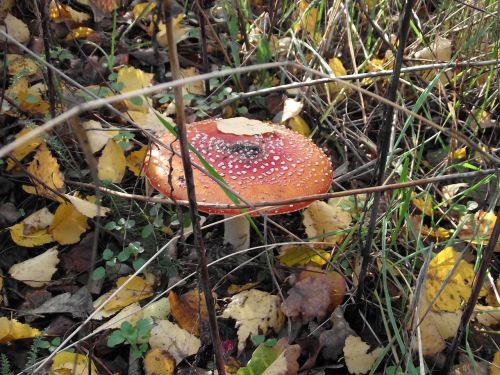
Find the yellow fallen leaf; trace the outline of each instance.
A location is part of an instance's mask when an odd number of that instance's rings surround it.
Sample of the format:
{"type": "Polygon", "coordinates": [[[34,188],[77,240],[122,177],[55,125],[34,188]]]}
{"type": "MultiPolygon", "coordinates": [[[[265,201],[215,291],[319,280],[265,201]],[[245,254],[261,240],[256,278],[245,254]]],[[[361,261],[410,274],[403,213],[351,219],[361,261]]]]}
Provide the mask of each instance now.
{"type": "Polygon", "coordinates": [[[85,216],[89,218],[93,218],[97,216],[97,215],[101,216],[105,216],[109,213],[110,209],[105,207],[101,206],[100,207],[92,201],[95,201],[95,196],[90,196],[85,199],[81,199],[76,195],[63,194],[79,212],[85,216]]]}
{"type": "Polygon", "coordinates": [[[434,203],[433,199],[431,195],[427,193],[424,193],[419,196],[418,197],[416,193],[412,192],[412,197],[411,201],[420,211],[426,215],[431,216],[433,216],[434,211],[433,207],[434,203]]]}
{"type": "Polygon", "coordinates": [[[139,303],[134,303],[127,306],[120,311],[114,316],[93,331],[95,333],[110,329],[119,329],[122,323],[126,321],[133,325],[139,320],[143,318],[143,314],[142,309],[139,303]]]}
{"type": "MultiPolygon", "coordinates": [[[[450,61],[452,53],[452,43],[450,40],[441,37],[437,35],[435,40],[429,47],[425,47],[415,53],[415,58],[420,59],[426,60],[434,62],[446,62],[450,61]]],[[[433,80],[440,70],[434,69],[421,73],[423,79],[428,80],[433,80]]],[[[451,76],[451,72],[445,72],[439,79],[441,83],[445,84],[451,76]]]]}
{"type": "Polygon", "coordinates": [[[66,41],[72,41],[73,39],[77,40],[86,38],[90,35],[94,33],[94,29],[87,27],[77,27],[69,32],[67,36],[65,38],[66,41]]]}
{"type": "Polygon", "coordinates": [[[64,186],[64,177],[60,171],[57,159],[53,157],[51,152],[45,144],[41,144],[33,160],[27,168],[27,171],[37,179],[32,179],[34,186],[23,186],[23,190],[31,194],[43,196],[52,199],[56,199],[57,195],[52,190],[58,191],[62,190],[64,186]],[[41,181],[45,184],[43,185],[37,181],[41,181]]]}
{"type": "Polygon", "coordinates": [[[27,77],[22,77],[14,82],[14,84],[10,86],[6,93],[10,97],[16,102],[21,110],[27,112],[43,116],[47,114],[49,109],[49,105],[47,101],[43,100],[42,95],[41,86],[34,85],[30,87],[27,77]]]}
{"type": "Polygon", "coordinates": [[[58,352],[54,357],[50,370],[50,375],[98,375],[97,369],[91,359],[86,356],[82,354],[67,352],[58,352]]]}
{"type": "Polygon", "coordinates": [[[297,116],[292,117],[286,124],[287,127],[297,132],[297,133],[301,134],[305,137],[309,137],[311,133],[311,129],[307,123],[301,116],[297,115],[297,116]]]}
{"type": "Polygon", "coordinates": [[[128,169],[136,176],[144,176],[143,163],[147,150],[147,146],[143,145],[140,149],[132,152],[127,156],[126,161],[128,169]]]}
{"type": "MultiPolygon", "coordinates": [[[[203,96],[205,95],[205,91],[204,82],[202,81],[197,81],[184,86],[183,87],[183,92],[184,94],[188,93],[194,95],[203,96]]],[[[187,78],[199,75],[199,72],[197,68],[193,67],[188,67],[190,68],[182,69],[181,68],[180,73],[182,77],[183,78],[187,78]]]]}
{"type": "Polygon", "coordinates": [[[98,178],[101,180],[108,180],[114,183],[120,183],[125,173],[126,163],[126,158],[122,149],[115,140],[111,139],[106,145],[98,162],[98,178]]]}
{"type": "Polygon", "coordinates": [[[0,2],[0,19],[2,19],[7,16],[7,15],[11,10],[15,3],[15,0],[4,0],[0,2]]]}
{"type": "Polygon", "coordinates": [[[38,66],[34,60],[18,54],[7,54],[7,70],[8,74],[12,76],[16,75],[29,76],[38,73],[38,66]]]}
{"type": "MultiPolygon", "coordinates": [[[[153,78],[155,74],[147,73],[137,68],[131,67],[124,67],[119,69],[117,75],[117,83],[123,85],[120,93],[125,93],[141,89],[150,86],[153,78]]],[[[147,112],[150,105],[146,102],[142,96],[137,100],[141,103],[138,103],[133,100],[126,100],[125,103],[128,108],[132,110],[147,112]]]]}
{"type": "Polygon", "coordinates": [[[27,44],[30,39],[30,33],[27,25],[21,20],[9,13],[3,20],[3,24],[5,25],[6,32],[15,40],[22,44],[27,44]]]}
{"type": "Polygon", "coordinates": [[[491,375],[500,375],[500,351],[497,351],[494,356],[492,363],[490,366],[489,373],[491,375]]]}
{"type": "Polygon", "coordinates": [[[446,311],[453,312],[459,310],[463,301],[467,301],[470,296],[473,281],[475,276],[472,265],[464,260],[460,260],[460,254],[451,247],[447,247],[436,255],[430,262],[425,283],[425,292],[428,300],[432,301],[442,287],[444,287],[431,308],[436,311],[446,311]],[[454,269],[452,276],[446,281],[446,285],[442,286],[452,269],[454,269]],[[460,263],[455,267],[456,262],[460,263]]]}
{"type": "MultiPolygon", "coordinates": [[[[36,137],[22,144],[15,149],[10,155],[15,159],[21,161],[28,155],[35,150],[42,144],[43,140],[39,137],[36,137]]],[[[16,134],[15,138],[18,139],[32,131],[34,129],[28,128],[24,128],[16,134]]],[[[16,165],[14,161],[8,158],[6,169],[8,171],[12,170],[16,165]]]]}
{"type": "Polygon", "coordinates": [[[148,351],[145,356],[144,361],[144,369],[146,375],[173,375],[174,373],[176,362],[174,358],[165,350],[158,348],[153,348],[148,351]]]}
{"type": "Polygon", "coordinates": [[[343,349],[345,360],[349,373],[354,374],[365,374],[369,372],[376,360],[383,350],[382,348],[377,348],[368,353],[370,347],[358,337],[350,335],[346,338],[345,345],[343,349]]]}
{"type": "Polygon", "coordinates": [[[321,266],[325,264],[329,261],[331,256],[330,253],[324,250],[310,248],[309,246],[297,244],[298,245],[285,245],[280,248],[278,259],[281,264],[289,267],[300,266],[305,266],[311,263],[314,265],[321,266]]]}
{"type": "MultiPolygon", "coordinates": [[[[149,297],[153,294],[153,290],[151,284],[147,283],[143,278],[137,276],[133,276],[131,281],[116,295],[102,308],[106,311],[118,310],[135,302],[140,301],[149,297]]],[[[121,287],[131,276],[127,276],[121,277],[117,280],[117,288],[121,287]]]]}
{"type": "Polygon", "coordinates": [[[93,153],[100,151],[107,143],[111,139],[115,136],[119,134],[119,131],[117,130],[104,129],[100,122],[94,120],[90,120],[81,123],[81,127],[84,129],[89,142],[89,145],[93,153]]]}
{"type": "Polygon", "coordinates": [[[298,5],[299,15],[300,19],[300,23],[295,27],[295,31],[299,31],[300,29],[304,29],[310,37],[314,37],[315,32],[316,28],[316,24],[318,20],[318,11],[317,7],[313,6],[311,7],[309,3],[305,0],[299,0],[298,5]]]}
{"type": "MultiPolygon", "coordinates": [[[[342,62],[339,58],[335,57],[329,60],[329,67],[331,68],[333,76],[336,77],[343,76],[347,75],[347,71],[344,66],[342,62]]],[[[341,90],[343,88],[341,84],[334,82],[328,84],[328,88],[330,92],[331,95],[337,95],[341,90]]]]}
{"type": "Polygon", "coordinates": [[[417,328],[417,324],[420,331],[420,335],[423,355],[433,355],[441,352],[446,348],[446,344],[445,340],[455,336],[459,328],[462,315],[462,311],[450,312],[437,312],[429,309],[430,303],[426,296],[423,294],[420,299],[418,309],[418,313],[419,319],[414,319],[411,329],[414,333],[417,328]]]}
{"type": "Polygon", "coordinates": [[[233,284],[229,285],[227,289],[227,293],[230,295],[232,295],[248,290],[255,288],[258,284],[259,286],[259,282],[250,282],[252,283],[248,283],[241,285],[233,284]]]}
{"type": "Polygon", "coordinates": [[[313,238],[317,241],[324,241],[330,244],[337,244],[345,237],[346,233],[332,233],[346,230],[350,225],[352,218],[350,213],[343,210],[341,207],[333,206],[321,201],[315,201],[303,211],[304,216],[303,221],[308,237],[313,238]]]}
{"type": "Polygon", "coordinates": [[[50,232],[55,240],[62,245],[74,244],[80,241],[80,236],[89,229],[88,218],[77,210],[72,204],[66,203],[61,203],[57,208],[52,222],[50,226],[50,232]]]}
{"type": "MultiPolygon", "coordinates": [[[[163,125],[156,115],[155,112],[151,107],[147,112],[135,111],[129,110],[128,114],[133,121],[142,129],[150,131],[156,134],[163,134],[166,130],[165,126],[163,125]]],[[[172,125],[175,122],[170,118],[165,116],[161,116],[172,125]]]]}
{"type": "Polygon", "coordinates": [[[430,228],[426,225],[422,223],[422,219],[420,215],[410,215],[409,219],[415,227],[417,232],[424,238],[431,237],[439,241],[445,241],[451,237],[451,231],[445,228],[441,227],[436,227],[430,228]]]}
{"type": "Polygon", "coordinates": [[[52,0],[49,6],[49,16],[51,20],[56,23],[68,22],[72,22],[76,24],[80,24],[87,21],[91,18],[90,14],[82,12],[77,11],[68,5],[62,4],[58,1],[52,0]]]}
{"type": "Polygon", "coordinates": [[[204,293],[200,294],[198,289],[193,289],[182,295],[178,296],[175,292],[171,291],[169,295],[169,302],[171,310],[171,314],[177,324],[190,333],[198,337],[200,336],[200,323],[203,321],[208,321],[208,315],[204,293]]]}
{"type": "Polygon", "coordinates": [[[457,149],[450,153],[449,155],[449,159],[464,159],[467,155],[467,147],[464,147],[457,149]]]}
{"type": "Polygon", "coordinates": [[[244,291],[232,297],[231,301],[226,308],[221,316],[223,318],[236,320],[236,326],[238,329],[238,351],[241,353],[245,347],[246,341],[249,337],[260,334],[265,334],[271,330],[278,332],[281,328],[284,322],[284,316],[281,310],[279,297],[253,288],[252,290],[244,291]]]}
{"type": "MultiPolygon", "coordinates": [[[[461,220],[459,225],[462,229],[458,232],[458,237],[463,240],[470,241],[473,245],[480,246],[486,245],[487,242],[490,238],[497,219],[496,215],[492,212],[488,212],[480,210],[473,214],[465,215],[461,220]]],[[[500,251],[500,241],[498,241],[495,247],[495,251],[500,251]]]]}
{"type": "MultiPolygon", "coordinates": [[[[188,33],[191,28],[183,25],[184,14],[180,14],[173,18],[174,38],[175,43],[178,43],[188,37],[188,33]]],[[[160,46],[164,48],[168,48],[168,43],[166,31],[166,27],[165,23],[161,22],[158,25],[158,32],[156,35],[157,40],[160,46]]],[[[153,29],[151,24],[151,33],[153,29]]]]}
{"type": "Polygon", "coordinates": [[[159,320],[152,329],[150,334],[149,343],[152,349],[158,348],[166,351],[172,355],[177,363],[181,362],[185,358],[197,353],[201,346],[201,341],[195,336],[171,322],[167,320],[159,320]]]}
{"type": "Polygon", "coordinates": [[[41,333],[38,329],[32,328],[29,325],[21,323],[14,319],[11,320],[5,317],[0,317],[0,343],[4,343],[12,341],[17,340],[36,337],[41,335],[41,333]]]}
{"type": "Polygon", "coordinates": [[[57,270],[57,264],[59,263],[57,247],[54,247],[37,256],[13,265],[9,270],[11,277],[28,285],[35,288],[38,288],[49,284],[53,275],[57,270]]]}
{"type": "Polygon", "coordinates": [[[28,216],[21,222],[11,227],[10,232],[12,240],[18,245],[26,247],[34,247],[49,243],[54,241],[54,239],[49,231],[49,227],[53,220],[54,215],[46,208],[43,208],[28,216]]]}
{"type": "Polygon", "coordinates": [[[133,16],[134,14],[134,19],[138,19],[139,17],[144,18],[145,18],[152,13],[151,12],[156,8],[156,3],[154,2],[146,2],[142,3],[139,3],[134,6],[132,10],[133,16]]]}

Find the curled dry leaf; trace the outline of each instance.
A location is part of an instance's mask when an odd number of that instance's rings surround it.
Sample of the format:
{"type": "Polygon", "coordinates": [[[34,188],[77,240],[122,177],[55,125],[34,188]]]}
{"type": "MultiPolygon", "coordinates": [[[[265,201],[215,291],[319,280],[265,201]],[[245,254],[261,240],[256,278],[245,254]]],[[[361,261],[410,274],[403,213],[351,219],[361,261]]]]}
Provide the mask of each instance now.
{"type": "Polygon", "coordinates": [[[26,247],[35,247],[55,241],[49,230],[49,228],[53,220],[54,215],[46,208],[43,208],[30,215],[21,222],[11,227],[10,232],[12,240],[18,245],[26,247]]]}
{"type": "Polygon", "coordinates": [[[63,351],[58,353],[54,356],[52,364],[50,370],[50,374],[56,375],[81,374],[94,375],[98,375],[97,369],[91,359],[87,356],[82,354],[67,352],[63,351]]]}
{"type": "Polygon", "coordinates": [[[180,296],[178,296],[175,292],[171,291],[169,295],[169,300],[172,316],[178,325],[190,333],[198,337],[200,336],[200,325],[201,321],[208,321],[208,313],[204,294],[200,293],[198,289],[194,289],[180,296]]]}
{"type": "Polygon", "coordinates": [[[459,310],[463,300],[467,301],[470,296],[472,285],[475,275],[471,264],[460,258],[460,253],[456,252],[452,247],[447,247],[440,252],[431,260],[426,277],[425,286],[425,293],[428,300],[432,301],[442,287],[443,288],[433,305],[432,309],[436,311],[446,311],[453,312],[459,310]],[[452,275],[448,278],[449,273],[454,270],[452,275]],[[460,263],[455,267],[456,262],[460,263]]]}
{"type": "MultiPolygon", "coordinates": [[[[197,81],[182,87],[183,89],[184,95],[189,93],[193,95],[204,96],[205,92],[204,81],[197,81]]],[[[186,78],[193,77],[199,75],[198,69],[194,67],[188,67],[190,68],[180,69],[180,73],[182,78],[186,78]]]]}
{"type": "Polygon", "coordinates": [[[348,370],[352,374],[365,374],[369,372],[378,356],[382,353],[383,349],[381,348],[377,348],[368,353],[369,349],[369,346],[357,336],[348,336],[346,339],[344,349],[343,348],[345,360],[348,370]]]}
{"type": "Polygon", "coordinates": [[[89,218],[93,218],[97,216],[105,216],[109,213],[110,209],[105,207],[99,206],[92,201],[95,201],[95,196],[89,196],[85,199],[81,199],[76,195],[63,194],[71,203],[78,212],[85,216],[89,218]]]}
{"type": "Polygon", "coordinates": [[[451,312],[437,312],[430,309],[430,302],[423,292],[418,305],[418,319],[414,319],[411,328],[412,332],[416,332],[417,328],[420,330],[421,346],[423,355],[433,355],[441,352],[446,348],[446,344],[445,340],[456,335],[460,324],[462,313],[461,311],[451,312]]]}
{"type": "Polygon", "coordinates": [[[303,221],[308,237],[313,238],[318,241],[324,241],[330,244],[337,244],[345,237],[345,233],[337,233],[343,231],[349,227],[352,219],[351,214],[345,211],[340,207],[334,207],[322,201],[316,201],[304,210],[304,217],[303,221]]]}
{"type": "Polygon", "coordinates": [[[88,218],[80,213],[72,204],[66,203],[61,203],[56,210],[53,221],[50,226],[50,232],[55,240],[59,243],[63,245],[73,244],[79,242],[81,235],[89,229],[88,218]]]}
{"type": "Polygon", "coordinates": [[[145,356],[144,361],[144,370],[146,375],[173,375],[175,370],[176,361],[175,361],[174,357],[169,354],[168,351],[157,348],[153,348],[148,351],[145,356]]]}
{"type": "MultiPolygon", "coordinates": [[[[497,219],[496,215],[492,212],[488,212],[480,210],[473,214],[466,215],[461,219],[461,223],[458,226],[462,228],[458,234],[459,238],[470,242],[476,246],[484,246],[490,238],[497,219]]],[[[496,252],[500,252],[500,241],[498,241],[495,247],[496,252]]]]}
{"type": "Polygon", "coordinates": [[[108,180],[114,183],[120,183],[125,173],[126,163],[126,158],[122,149],[114,139],[110,139],[107,143],[98,162],[98,178],[101,180],[108,180]]]}
{"type": "Polygon", "coordinates": [[[285,315],[295,319],[301,317],[303,320],[308,321],[315,318],[322,319],[334,311],[335,308],[342,303],[345,293],[346,287],[345,280],[339,273],[332,271],[324,271],[320,269],[311,269],[303,271],[298,275],[298,282],[289,290],[287,299],[283,303],[282,307],[285,315]]]}
{"type": "Polygon", "coordinates": [[[31,327],[27,324],[21,323],[14,319],[9,319],[6,317],[0,317],[0,343],[6,343],[11,341],[23,339],[36,337],[41,335],[41,332],[37,329],[31,327]]]}
{"type": "Polygon", "coordinates": [[[201,346],[201,341],[196,337],[185,330],[167,320],[159,320],[152,329],[150,336],[149,343],[152,349],[157,348],[164,350],[171,354],[175,358],[176,363],[180,363],[185,358],[197,353],[201,346]]]}
{"type": "Polygon", "coordinates": [[[236,320],[236,326],[238,329],[238,351],[240,352],[244,349],[247,339],[251,336],[261,334],[265,334],[271,329],[278,333],[284,322],[284,317],[279,305],[280,301],[279,297],[253,288],[252,290],[244,291],[232,297],[231,301],[226,308],[221,316],[223,318],[231,318],[236,320]]]}
{"type": "Polygon", "coordinates": [[[299,115],[303,107],[303,103],[295,100],[291,98],[287,98],[284,103],[283,111],[280,111],[273,119],[273,123],[279,123],[283,124],[294,117],[299,115]]]}
{"type": "Polygon", "coordinates": [[[9,274],[15,279],[35,288],[38,288],[49,284],[53,275],[57,270],[57,264],[59,263],[57,247],[54,247],[37,256],[13,265],[9,270],[9,274]]]}

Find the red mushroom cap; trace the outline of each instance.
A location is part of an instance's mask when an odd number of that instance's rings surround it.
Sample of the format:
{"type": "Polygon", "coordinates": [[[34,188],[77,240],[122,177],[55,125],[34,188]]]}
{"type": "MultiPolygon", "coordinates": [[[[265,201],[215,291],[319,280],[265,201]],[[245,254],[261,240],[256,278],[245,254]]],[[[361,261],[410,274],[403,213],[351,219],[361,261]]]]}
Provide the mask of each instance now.
{"type": "MultiPolygon", "coordinates": [[[[281,126],[244,118],[235,118],[226,120],[209,120],[187,124],[187,137],[189,142],[202,156],[224,179],[231,189],[247,201],[254,203],[279,201],[307,195],[327,192],[331,184],[333,173],[328,157],[312,141],[293,131],[281,126]]],[[[145,162],[146,173],[152,185],[163,194],[176,200],[187,200],[187,193],[181,157],[172,154],[169,149],[152,145],[145,162]],[[169,185],[168,178],[170,169],[173,191],[169,185]]],[[[196,195],[199,202],[222,204],[233,204],[231,200],[219,185],[199,170],[193,169],[196,188],[196,195]]],[[[296,204],[274,207],[265,213],[272,214],[291,212],[307,206],[312,202],[302,202],[296,204]]],[[[232,215],[240,213],[240,209],[229,209],[198,207],[202,211],[215,214],[232,215]]],[[[169,131],[160,138],[165,145],[170,145],[176,152],[180,152],[179,142],[169,131]]],[[[201,164],[197,156],[191,152],[191,159],[194,163],[201,164]]]]}

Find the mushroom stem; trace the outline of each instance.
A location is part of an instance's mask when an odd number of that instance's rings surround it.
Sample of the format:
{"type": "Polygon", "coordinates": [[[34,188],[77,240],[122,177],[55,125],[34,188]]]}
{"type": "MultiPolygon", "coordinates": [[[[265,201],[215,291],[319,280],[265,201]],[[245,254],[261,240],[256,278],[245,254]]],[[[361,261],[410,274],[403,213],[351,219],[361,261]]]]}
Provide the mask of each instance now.
{"type": "Polygon", "coordinates": [[[235,217],[231,216],[225,216],[226,220],[224,223],[224,242],[230,244],[237,251],[241,250],[248,249],[250,244],[250,226],[247,218],[243,215],[235,217]]]}

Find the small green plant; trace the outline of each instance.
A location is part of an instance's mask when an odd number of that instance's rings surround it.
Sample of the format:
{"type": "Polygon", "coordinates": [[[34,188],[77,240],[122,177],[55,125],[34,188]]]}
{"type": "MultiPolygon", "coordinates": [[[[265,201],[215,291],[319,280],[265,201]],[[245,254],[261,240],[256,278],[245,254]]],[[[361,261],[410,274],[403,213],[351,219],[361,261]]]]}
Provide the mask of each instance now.
{"type": "Polygon", "coordinates": [[[127,132],[121,132],[115,136],[113,138],[124,151],[126,151],[129,146],[129,144],[130,140],[134,139],[135,135],[131,132],[125,131],[127,132]]]}
{"type": "Polygon", "coordinates": [[[141,358],[148,348],[148,341],[153,324],[153,320],[150,318],[138,320],[134,326],[128,322],[122,322],[120,329],[113,331],[107,341],[107,346],[112,348],[123,343],[131,344],[133,358],[136,359],[141,358]]]}
{"type": "MultiPolygon", "coordinates": [[[[120,265],[132,259],[132,265],[134,270],[138,270],[145,262],[144,258],[138,256],[143,253],[144,249],[140,242],[132,242],[120,252],[116,254],[110,249],[105,249],[103,252],[102,257],[105,262],[106,266],[113,270],[118,271],[120,265]]],[[[95,269],[91,277],[95,280],[99,280],[105,277],[106,271],[105,267],[100,266],[95,269]]]]}
{"type": "Polygon", "coordinates": [[[105,229],[110,230],[114,230],[122,232],[124,232],[129,229],[133,228],[135,225],[135,220],[131,219],[120,218],[117,222],[113,221],[108,222],[105,226],[105,229]]]}
{"type": "Polygon", "coordinates": [[[11,369],[10,364],[8,357],[4,354],[0,354],[0,371],[1,375],[13,375],[13,373],[11,369]]]}

